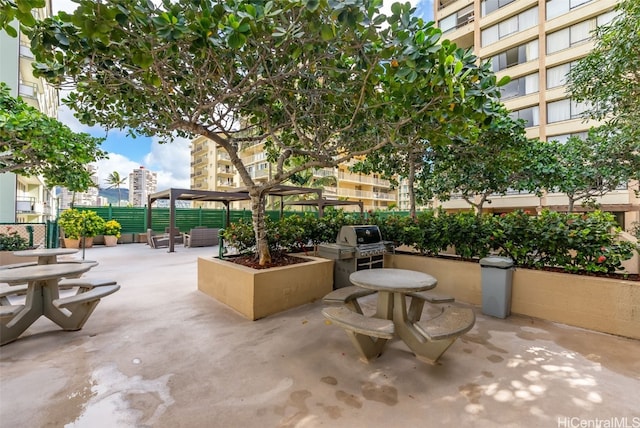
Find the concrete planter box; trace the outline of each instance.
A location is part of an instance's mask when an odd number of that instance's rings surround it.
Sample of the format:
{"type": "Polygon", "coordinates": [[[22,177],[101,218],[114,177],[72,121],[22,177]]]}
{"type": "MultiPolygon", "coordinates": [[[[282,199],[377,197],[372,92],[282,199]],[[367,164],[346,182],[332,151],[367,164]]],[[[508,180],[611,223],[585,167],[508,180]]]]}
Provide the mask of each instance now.
{"type": "MultiPolygon", "coordinates": [[[[616,335],[640,339],[640,282],[543,271],[517,268],[514,272],[512,293],[511,312],[616,335]]],[[[437,291],[451,295],[458,300],[475,305],[481,305],[481,271],[478,263],[411,255],[397,255],[386,256],[385,262],[387,267],[403,268],[429,273],[438,279],[437,291]]]]}
{"type": "Polygon", "coordinates": [[[37,262],[38,257],[19,257],[14,255],[12,251],[0,251],[0,266],[22,263],[31,262],[37,262]]]}
{"type": "Polygon", "coordinates": [[[333,289],[333,261],[309,256],[301,256],[296,254],[296,256],[310,260],[309,262],[269,269],[258,270],[215,258],[199,257],[198,262],[198,290],[231,307],[250,320],[254,320],[321,299],[333,289]]]}

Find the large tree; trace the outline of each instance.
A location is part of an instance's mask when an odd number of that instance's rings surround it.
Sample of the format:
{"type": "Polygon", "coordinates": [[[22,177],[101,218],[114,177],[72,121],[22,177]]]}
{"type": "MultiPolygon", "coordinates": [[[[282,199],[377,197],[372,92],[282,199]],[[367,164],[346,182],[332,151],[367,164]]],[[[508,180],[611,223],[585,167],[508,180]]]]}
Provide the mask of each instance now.
{"type": "Polygon", "coordinates": [[[391,18],[378,13],[382,0],[231,0],[216,4],[203,0],[165,1],[160,7],[144,0],[80,0],[74,14],[63,13],[36,26],[31,34],[36,73],[59,85],[70,83],[77,89],[66,101],[83,123],[99,123],[108,128],[128,128],[145,135],[157,135],[166,137],[204,135],[226,150],[249,191],[260,264],[270,261],[264,219],[265,195],[270,188],[307,169],[332,166],[383,147],[397,128],[412,121],[424,121],[431,100],[424,97],[399,97],[399,92],[388,89],[397,83],[412,82],[417,86],[437,74],[445,76],[438,86],[445,95],[437,102],[463,103],[470,97],[475,108],[482,109],[486,97],[495,93],[495,77],[478,75],[477,67],[465,67],[453,53],[455,47],[439,43],[440,31],[412,16],[409,5],[394,4],[391,18]],[[274,165],[274,174],[265,182],[255,182],[238,154],[244,146],[264,143],[269,159],[274,165]],[[401,102],[405,107],[399,116],[393,108],[401,102]]]}
{"type": "Polygon", "coordinates": [[[540,186],[552,192],[556,191],[565,193],[569,200],[568,211],[572,213],[576,202],[603,195],[627,184],[628,180],[640,180],[640,151],[629,151],[625,139],[612,134],[608,127],[591,128],[586,139],[575,136],[570,137],[566,142],[559,142],[555,140],[548,142],[538,142],[533,150],[532,159],[539,159],[531,164],[529,176],[534,178],[540,186]]]}
{"type": "Polygon", "coordinates": [[[586,101],[591,106],[586,113],[588,117],[598,120],[604,120],[611,128],[616,130],[617,137],[621,137],[631,142],[640,140],[640,102],[640,30],[640,3],[636,0],[622,0],[616,7],[617,15],[609,24],[598,27],[594,34],[595,45],[593,50],[573,66],[568,77],[569,86],[571,97],[577,101],[586,101]]]}
{"type": "Polygon", "coordinates": [[[455,138],[448,144],[434,147],[428,158],[428,168],[423,177],[422,184],[426,190],[442,200],[448,200],[453,195],[458,195],[475,208],[478,213],[482,212],[485,203],[490,203],[490,196],[494,194],[504,195],[511,190],[537,190],[524,172],[528,163],[533,161],[531,154],[531,142],[527,140],[523,121],[510,118],[506,110],[502,108],[487,127],[481,130],[474,141],[463,141],[455,138]]]}
{"type": "Polygon", "coordinates": [[[83,133],[76,133],[66,126],[25,103],[21,98],[10,97],[9,88],[0,81],[0,173],[11,172],[27,175],[43,175],[48,186],[61,185],[73,191],[84,191],[94,184],[86,165],[99,159],[104,158],[106,154],[99,148],[102,140],[83,133]]]}

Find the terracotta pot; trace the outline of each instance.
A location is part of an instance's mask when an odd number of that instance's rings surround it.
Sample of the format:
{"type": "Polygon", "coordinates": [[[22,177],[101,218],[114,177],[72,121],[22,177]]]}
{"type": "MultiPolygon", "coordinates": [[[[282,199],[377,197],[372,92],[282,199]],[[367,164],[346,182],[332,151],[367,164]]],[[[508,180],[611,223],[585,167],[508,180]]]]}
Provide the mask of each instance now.
{"type": "Polygon", "coordinates": [[[92,237],[86,237],[82,238],[82,236],[79,241],[79,245],[81,249],[83,246],[83,241],[84,243],[84,248],[90,248],[93,246],[93,242],[94,238],[92,237]]]}
{"type": "Polygon", "coordinates": [[[104,235],[104,245],[108,247],[112,247],[117,245],[118,238],[114,235],[104,235]]]}
{"type": "Polygon", "coordinates": [[[67,248],[80,248],[80,240],[78,239],[64,238],[63,243],[64,241],[64,247],[67,248]]]}

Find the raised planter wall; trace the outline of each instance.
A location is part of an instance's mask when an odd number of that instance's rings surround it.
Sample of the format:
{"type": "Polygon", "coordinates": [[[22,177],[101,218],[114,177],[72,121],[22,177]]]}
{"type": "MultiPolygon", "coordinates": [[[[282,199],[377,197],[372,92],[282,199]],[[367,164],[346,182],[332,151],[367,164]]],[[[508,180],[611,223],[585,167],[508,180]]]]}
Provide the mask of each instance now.
{"type": "Polygon", "coordinates": [[[38,256],[30,257],[23,257],[15,256],[12,251],[0,251],[0,266],[30,262],[35,262],[38,260],[38,256]]]}
{"type": "Polygon", "coordinates": [[[198,289],[206,294],[231,307],[250,320],[254,320],[320,299],[333,290],[333,261],[316,257],[300,256],[310,260],[310,262],[276,268],[258,270],[215,258],[198,257],[198,289]]]}
{"type": "MultiPolygon", "coordinates": [[[[640,339],[640,286],[638,282],[524,269],[516,269],[513,276],[512,302],[511,309],[512,313],[530,316],[602,332],[640,339]]],[[[481,306],[481,269],[478,263],[409,255],[387,255],[385,259],[386,266],[420,271],[431,274],[438,279],[437,291],[451,295],[459,301],[481,306]]]]}

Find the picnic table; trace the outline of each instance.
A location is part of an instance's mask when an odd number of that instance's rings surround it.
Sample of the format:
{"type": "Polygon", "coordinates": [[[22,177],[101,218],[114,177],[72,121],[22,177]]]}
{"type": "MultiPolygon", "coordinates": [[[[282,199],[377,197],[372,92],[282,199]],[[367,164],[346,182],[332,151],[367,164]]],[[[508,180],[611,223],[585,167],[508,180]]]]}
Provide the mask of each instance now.
{"type": "Polygon", "coordinates": [[[78,252],[78,249],[66,248],[42,248],[40,249],[25,250],[17,251],[13,252],[14,255],[20,257],[38,257],[38,264],[53,264],[57,263],[57,256],[62,255],[68,255],[73,254],[78,252]]]}
{"type": "Polygon", "coordinates": [[[97,305],[101,298],[113,293],[121,287],[115,284],[99,287],[79,287],[77,294],[61,298],[59,294],[59,281],[63,278],[76,277],[94,267],[97,263],[55,263],[53,264],[39,264],[0,270],[0,282],[6,282],[11,287],[22,287],[26,282],[27,286],[24,304],[13,304],[7,300],[3,301],[0,305],[0,345],[4,345],[15,340],[31,325],[43,315],[65,330],[78,330],[82,328],[97,305]]]}
{"type": "MultiPolygon", "coordinates": [[[[359,297],[369,293],[377,293],[376,312],[372,317],[365,316],[349,295],[343,296],[344,305],[327,307],[322,311],[326,318],[345,329],[363,360],[367,361],[382,354],[387,341],[397,336],[405,343],[418,359],[431,363],[435,363],[456,338],[470,330],[476,321],[472,309],[453,307],[442,308],[439,315],[426,321],[420,321],[423,306],[425,301],[431,302],[431,297],[423,292],[433,289],[437,285],[437,281],[433,276],[420,272],[401,269],[383,268],[357,271],[350,275],[350,280],[354,287],[353,293],[359,297]],[[407,297],[411,298],[411,306],[407,309],[407,297]]],[[[452,302],[452,298],[434,298],[433,302],[452,302]]],[[[330,303],[332,292],[323,300],[330,303]]],[[[344,294],[340,289],[333,292],[344,294]]]]}

